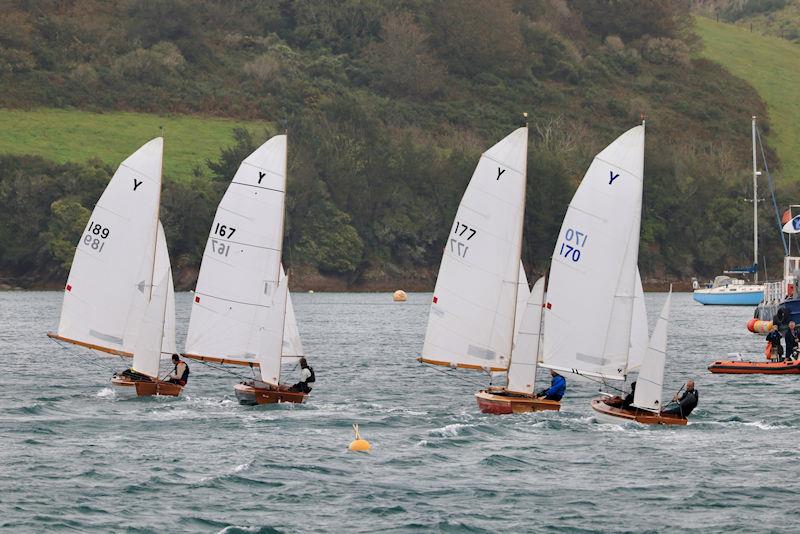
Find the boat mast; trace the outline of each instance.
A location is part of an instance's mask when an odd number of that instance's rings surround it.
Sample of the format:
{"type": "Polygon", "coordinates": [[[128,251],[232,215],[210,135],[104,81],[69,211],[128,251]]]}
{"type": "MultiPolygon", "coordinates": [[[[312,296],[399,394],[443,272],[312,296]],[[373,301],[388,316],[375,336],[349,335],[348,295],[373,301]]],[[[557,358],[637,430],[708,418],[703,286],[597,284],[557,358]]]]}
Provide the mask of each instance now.
{"type": "Polygon", "coordinates": [[[757,167],[756,140],[756,118],[755,114],[752,118],[752,140],[753,162],[753,191],[754,189],[753,202],[754,209],[753,216],[754,225],[753,232],[754,264],[756,268],[754,275],[754,283],[758,284],[758,222],[757,218],[758,214],[758,210],[757,205],[758,201],[758,197],[757,193],[758,189],[757,178],[758,174],[757,167]]]}
{"type": "MultiPolygon", "coordinates": [[[[523,122],[526,129],[526,148],[523,166],[523,177],[525,181],[525,186],[523,190],[522,215],[522,228],[520,232],[517,247],[517,253],[516,257],[521,260],[522,245],[524,229],[524,216],[526,204],[527,176],[527,143],[528,113],[523,111],[523,122]]],[[[508,379],[514,347],[514,341],[516,334],[516,325],[517,301],[519,290],[519,275],[517,275],[515,286],[513,312],[511,324],[511,342],[509,350],[509,356],[508,365],[506,369],[506,384],[508,384],[508,379]]]]}

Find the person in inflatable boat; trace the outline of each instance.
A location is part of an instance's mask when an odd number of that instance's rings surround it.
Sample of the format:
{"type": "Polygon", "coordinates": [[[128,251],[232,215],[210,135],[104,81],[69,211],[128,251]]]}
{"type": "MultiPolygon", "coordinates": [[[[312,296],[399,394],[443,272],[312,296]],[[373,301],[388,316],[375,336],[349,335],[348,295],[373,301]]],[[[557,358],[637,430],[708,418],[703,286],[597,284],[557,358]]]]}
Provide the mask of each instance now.
{"type": "Polygon", "coordinates": [[[783,356],[783,349],[781,342],[782,337],[776,324],[773,324],[770,329],[769,333],[767,334],[766,339],[768,346],[767,358],[776,361],[780,361],[783,356]]]}
{"type": "Polygon", "coordinates": [[[673,401],[666,409],[662,411],[662,415],[668,415],[679,416],[687,419],[691,412],[698,406],[699,396],[698,391],[695,389],[694,380],[688,380],[685,386],[685,390],[681,396],[677,394],[673,397],[673,401]]]}
{"type": "Polygon", "coordinates": [[[788,323],[788,329],[784,335],[784,339],[786,348],[785,354],[785,358],[788,362],[797,357],[798,343],[798,334],[794,320],[788,323]]]}

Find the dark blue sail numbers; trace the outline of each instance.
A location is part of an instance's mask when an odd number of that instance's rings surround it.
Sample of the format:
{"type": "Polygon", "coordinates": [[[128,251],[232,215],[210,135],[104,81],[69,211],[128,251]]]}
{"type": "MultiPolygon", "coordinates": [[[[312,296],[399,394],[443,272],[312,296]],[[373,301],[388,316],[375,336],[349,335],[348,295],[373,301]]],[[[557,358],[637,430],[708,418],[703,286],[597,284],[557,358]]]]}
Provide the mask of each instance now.
{"type": "Polygon", "coordinates": [[[589,236],[584,232],[570,228],[567,228],[564,235],[564,240],[561,244],[559,252],[560,256],[567,258],[576,263],[580,261],[582,248],[584,247],[589,236]]]}

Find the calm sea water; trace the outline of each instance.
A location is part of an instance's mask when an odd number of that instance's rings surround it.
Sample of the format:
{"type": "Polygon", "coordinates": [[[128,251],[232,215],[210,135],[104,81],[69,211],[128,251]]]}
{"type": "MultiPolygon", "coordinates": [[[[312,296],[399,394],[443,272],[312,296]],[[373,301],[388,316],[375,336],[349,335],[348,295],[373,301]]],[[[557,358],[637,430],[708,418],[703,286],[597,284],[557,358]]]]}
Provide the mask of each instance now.
{"type": "MultiPolygon", "coordinates": [[[[665,395],[677,390],[686,378],[696,379],[701,401],[687,428],[597,424],[588,405],[598,385],[571,379],[562,412],[490,417],[479,413],[472,395],[484,380],[478,373],[427,368],[414,360],[422,345],[430,294],[412,294],[407,303],[393,303],[389,294],[297,294],[293,296],[304,344],[318,382],[306,406],[240,407],[231,391],[237,377],[193,362],[190,385],[180,399],[117,400],[107,385],[112,370],[125,366],[120,360],[97,358],[75,348],[63,349],[44,336],[58,324],[61,292],[0,292],[0,528],[11,531],[382,532],[658,531],[691,529],[709,532],[796,531],[800,432],[799,377],[715,376],[705,371],[710,359],[732,351],[761,352],[762,340],[744,329],[752,308],[703,308],[684,293],[673,298],[665,395]],[[354,422],[374,447],[370,454],[347,452],[354,422]]],[[[179,340],[186,334],[189,294],[180,294],[177,301],[179,340]]],[[[651,328],[665,295],[647,294],[651,328]]],[[[287,381],[294,381],[298,370],[287,369],[287,381]]]]}

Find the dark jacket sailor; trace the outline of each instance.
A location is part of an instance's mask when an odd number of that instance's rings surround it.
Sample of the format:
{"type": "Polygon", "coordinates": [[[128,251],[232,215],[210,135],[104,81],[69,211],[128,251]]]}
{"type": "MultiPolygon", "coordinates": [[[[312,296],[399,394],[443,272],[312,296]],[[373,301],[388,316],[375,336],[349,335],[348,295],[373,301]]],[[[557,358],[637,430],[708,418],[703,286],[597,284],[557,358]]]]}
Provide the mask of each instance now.
{"type": "Polygon", "coordinates": [[[766,337],[766,341],[771,344],[771,353],[772,359],[776,360],[776,361],[780,360],[783,355],[783,348],[781,344],[782,337],[778,329],[777,325],[773,324],[770,331],[766,337]]]}
{"type": "Polygon", "coordinates": [[[682,395],[676,395],[673,398],[673,403],[666,409],[662,411],[662,414],[678,416],[687,418],[697,405],[699,400],[699,395],[697,390],[695,389],[693,380],[688,380],[685,387],[685,390],[682,395]]]}
{"type": "Polygon", "coordinates": [[[796,326],[794,321],[790,321],[786,333],[784,334],[785,346],[786,346],[785,357],[787,360],[791,360],[795,356],[795,352],[797,348],[797,334],[795,330],[796,326]]]}
{"type": "Polygon", "coordinates": [[[187,364],[179,358],[178,354],[172,354],[172,361],[174,365],[174,369],[168,378],[168,382],[182,386],[187,385],[189,374],[189,369],[187,364]]]}
{"type": "Polygon", "coordinates": [[[566,379],[554,370],[551,370],[550,373],[552,378],[550,387],[540,392],[537,397],[543,397],[547,400],[551,400],[560,401],[566,390],[566,379]]]}
{"type": "Polygon", "coordinates": [[[311,389],[310,384],[315,383],[315,376],[313,368],[307,364],[306,358],[300,358],[299,362],[301,367],[300,381],[291,387],[290,391],[306,393],[310,393],[311,389]]]}
{"type": "Polygon", "coordinates": [[[630,391],[623,400],[620,406],[622,409],[630,407],[633,403],[635,396],[636,381],[631,383],[631,389],[630,391]]]}

